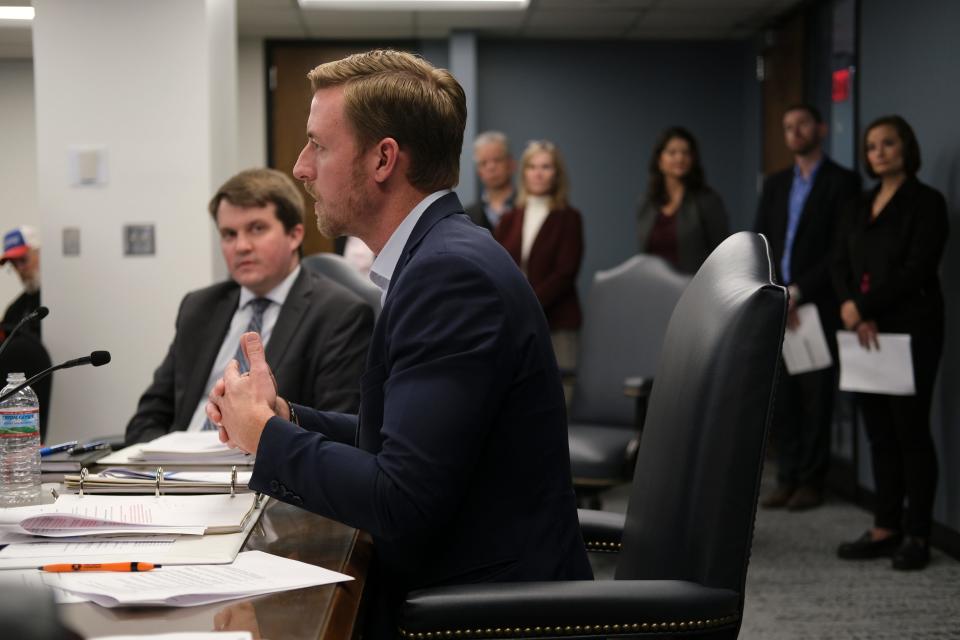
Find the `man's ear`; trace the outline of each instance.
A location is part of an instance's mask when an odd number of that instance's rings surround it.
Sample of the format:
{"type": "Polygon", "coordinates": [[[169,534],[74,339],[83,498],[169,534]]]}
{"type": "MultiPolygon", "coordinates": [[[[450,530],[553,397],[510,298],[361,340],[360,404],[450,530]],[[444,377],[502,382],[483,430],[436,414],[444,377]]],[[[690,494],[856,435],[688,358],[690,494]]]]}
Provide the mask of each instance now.
{"type": "Polygon", "coordinates": [[[291,240],[292,250],[295,251],[302,245],[305,234],[305,228],[302,223],[298,223],[292,227],[288,233],[291,240]]]}
{"type": "Polygon", "coordinates": [[[376,182],[382,183],[389,179],[398,168],[400,151],[399,146],[395,139],[387,137],[383,139],[376,144],[372,150],[374,157],[372,160],[374,167],[373,177],[376,182]]]}

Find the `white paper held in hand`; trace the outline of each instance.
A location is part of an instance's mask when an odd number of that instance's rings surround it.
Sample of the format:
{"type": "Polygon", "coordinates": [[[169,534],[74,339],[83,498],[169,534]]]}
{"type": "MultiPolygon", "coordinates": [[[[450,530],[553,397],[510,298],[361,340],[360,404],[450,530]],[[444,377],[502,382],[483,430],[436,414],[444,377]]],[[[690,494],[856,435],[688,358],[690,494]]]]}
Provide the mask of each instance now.
{"type": "Polygon", "coordinates": [[[915,394],[914,374],[911,351],[911,338],[909,334],[877,333],[879,349],[872,348],[868,350],[861,346],[856,333],[847,331],[838,331],[837,335],[841,369],[839,388],[844,391],[908,396],[915,394]]]}
{"type": "Polygon", "coordinates": [[[793,375],[829,368],[833,363],[817,308],[814,304],[805,304],[796,308],[799,324],[795,329],[786,328],[782,350],[785,365],[789,374],[793,375]]]}

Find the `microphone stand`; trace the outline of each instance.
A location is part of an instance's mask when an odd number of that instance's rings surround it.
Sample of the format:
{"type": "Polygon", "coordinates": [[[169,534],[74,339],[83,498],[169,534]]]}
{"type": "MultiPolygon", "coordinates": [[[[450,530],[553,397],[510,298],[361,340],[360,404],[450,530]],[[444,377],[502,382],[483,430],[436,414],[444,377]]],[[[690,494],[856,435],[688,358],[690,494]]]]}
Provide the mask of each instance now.
{"type": "Polygon", "coordinates": [[[95,359],[92,355],[67,361],[58,365],[53,366],[31,377],[16,387],[4,393],[0,394],[0,403],[1,403],[24,388],[45,377],[56,371],[77,366],[88,364],[99,366],[106,364],[111,360],[108,352],[93,352],[99,354],[105,354],[105,358],[99,355],[95,359]]]}

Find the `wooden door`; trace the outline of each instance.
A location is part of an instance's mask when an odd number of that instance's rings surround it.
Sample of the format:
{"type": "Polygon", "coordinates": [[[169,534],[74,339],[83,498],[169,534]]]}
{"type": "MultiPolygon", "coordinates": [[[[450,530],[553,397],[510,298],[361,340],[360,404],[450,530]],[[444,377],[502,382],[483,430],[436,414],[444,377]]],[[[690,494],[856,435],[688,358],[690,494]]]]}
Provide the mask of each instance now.
{"type": "Polygon", "coordinates": [[[794,160],[792,155],[785,145],[782,122],[784,112],[789,107],[804,100],[804,16],[799,12],[782,25],[770,32],[770,40],[763,52],[763,69],[762,90],[763,112],[763,172],[767,174],[791,166],[794,160]]]}
{"type": "MultiPolygon", "coordinates": [[[[267,130],[268,165],[292,176],[293,167],[306,141],[305,133],[312,92],[307,76],[308,72],[320,64],[339,59],[351,54],[366,51],[376,47],[388,47],[411,50],[411,47],[398,43],[337,43],[286,41],[267,41],[266,48],[268,81],[267,130]]],[[[307,204],[305,226],[304,255],[334,251],[334,240],[324,236],[317,230],[312,207],[313,200],[303,191],[307,204]]]]}

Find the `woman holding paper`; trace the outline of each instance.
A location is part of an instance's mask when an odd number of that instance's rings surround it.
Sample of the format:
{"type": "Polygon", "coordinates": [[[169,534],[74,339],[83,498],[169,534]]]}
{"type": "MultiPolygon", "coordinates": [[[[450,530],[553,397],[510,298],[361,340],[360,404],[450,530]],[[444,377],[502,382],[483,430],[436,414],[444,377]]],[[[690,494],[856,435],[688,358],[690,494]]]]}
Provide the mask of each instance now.
{"type": "Polygon", "coordinates": [[[870,443],[877,501],[873,528],[854,541],[839,545],[838,556],[847,560],[892,556],[893,568],[903,570],[923,569],[929,561],[929,540],[938,470],[929,417],[933,388],[943,344],[944,304],[937,272],[949,229],[944,196],[916,178],[921,159],[918,142],[909,124],[899,116],[883,116],[866,127],[863,150],[867,174],[879,181],[839,223],[833,272],[834,286],[842,303],[840,313],[845,329],[856,332],[862,348],[878,348],[878,332],[910,334],[916,395],[859,394],[859,401],[870,443]]]}

